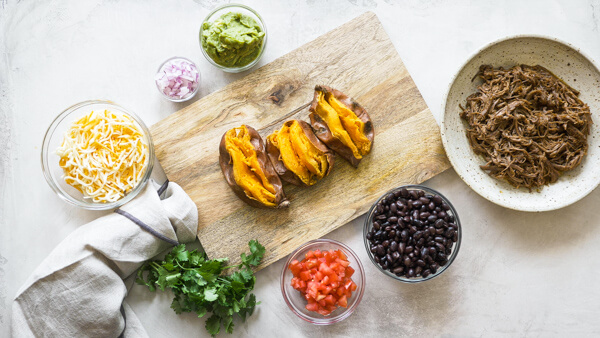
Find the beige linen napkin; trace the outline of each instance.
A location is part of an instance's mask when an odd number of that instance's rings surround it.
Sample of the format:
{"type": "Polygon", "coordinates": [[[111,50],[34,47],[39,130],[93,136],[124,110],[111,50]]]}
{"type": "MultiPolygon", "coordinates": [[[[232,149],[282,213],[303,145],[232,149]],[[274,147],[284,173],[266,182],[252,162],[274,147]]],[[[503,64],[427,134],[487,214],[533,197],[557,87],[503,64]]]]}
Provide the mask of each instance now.
{"type": "Polygon", "coordinates": [[[123,280],[135,272],[147,260],[176,244],[194,241],[198,222],[197,207],[179,185],[167,182],[160,189],[153,183],[149,184],[139,196],[115,212],[80,227],[59,244],[32,274],[17,294],[12,307],[12,335],[16,337],[147,337],[146,332],[129,306],[123,301],[128,291],[123,280]]]}

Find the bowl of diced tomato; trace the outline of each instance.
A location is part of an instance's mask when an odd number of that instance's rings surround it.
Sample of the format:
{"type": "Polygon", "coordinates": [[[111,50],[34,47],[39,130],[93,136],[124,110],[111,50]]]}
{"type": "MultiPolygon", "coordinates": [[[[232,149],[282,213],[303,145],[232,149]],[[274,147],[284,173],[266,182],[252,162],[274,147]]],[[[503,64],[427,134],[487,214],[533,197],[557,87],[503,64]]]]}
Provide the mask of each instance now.
{"type": "Polygon", "coordinates": [[[365,286],[365,276],[363,267],[357,255],[346,245],[337,241],[328,239],[319,239],[305,243],[289,255],[281,274],[281,290],[285,301],[291,310],[302,319],[316,325],[328,325],[342,321],[352,314],[362,299],[365,286]]]}

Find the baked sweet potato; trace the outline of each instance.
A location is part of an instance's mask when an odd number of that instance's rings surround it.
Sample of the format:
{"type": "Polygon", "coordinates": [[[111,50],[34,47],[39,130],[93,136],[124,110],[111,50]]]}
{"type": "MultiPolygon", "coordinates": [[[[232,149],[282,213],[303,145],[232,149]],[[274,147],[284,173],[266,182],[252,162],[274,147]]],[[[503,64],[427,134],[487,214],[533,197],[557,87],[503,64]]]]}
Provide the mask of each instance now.
{"type": "Polygon", "coordinates": [[[280,130],[277,130],[272,134],[267,137],[267,143],[266,147],[267,153],[277,173],[283,181],[296,185],[304,185],[311,186],[330,173],[334,163],[334,155],[330,149],[317,138],[309,124],[303,121],[295,120],[291,120],[285,122],[280,130]]]}
{"type": "Polygon", "coordinates": [[[249,126],[243,125],[226,132],[223,136],[220,145],[220,166],[227,182],[235,194],[242,200],[251,206],[258,207],[278,208],[287,207],[289,203],[284,194],[281,181],[274,169],[272,164],[267,157],[263,141],[257,131],[249,126]]]}
{"type": "Polygon", "coordinates": [[[355,167],[357,167],[362,158],[370,152],[374,138],[374,130],[373,125],[369,116],[365,109],[348,96],[337,90],[326,86],[316,85],[315,90],[314,97],[309,110],[311,113],[309,116],[316,136],[331,149],[347,160],[355,167]]]}

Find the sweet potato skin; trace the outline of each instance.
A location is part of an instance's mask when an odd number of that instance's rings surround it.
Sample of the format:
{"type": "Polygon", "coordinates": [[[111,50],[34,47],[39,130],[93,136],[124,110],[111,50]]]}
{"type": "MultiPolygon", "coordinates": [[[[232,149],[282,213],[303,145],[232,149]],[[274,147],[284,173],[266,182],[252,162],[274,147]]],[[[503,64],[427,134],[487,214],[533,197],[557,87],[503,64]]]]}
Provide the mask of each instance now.
{"type": "MultiPolygon", "coordinates": [[[[271,161],[276,172],[284,182],[299,186],[307,186],[295,173],[288,169],[280,158],[280,152],[278,148],[270,142],[270,141],[267,137],[266,148],[268,156],[271,161]]],[[[317,138],[312,128],[307,122],[299,120],[290,120],[283,123],[290,125],[297,121],[310,142],[319,150],[326,154],[328,163],[328,167],[324,177],[326,177],[332,170],[334,163],[334,154],[322,141],[317,138]]]]}
{"type": "Polygon", "coordinates": [[[348,96],[340,91],[324,85],[315,86],[314,98],[309,108],[311,124],[315,134],[322,142],[339,155],[351,163],[354,167],[358,167],[361,160],[355,157],[351,149],[345,145],[339,140],[334,137],[326,123],[316,112],[316,108],[318,104],[318,92],[330,93],[339,101],[349,109],[353,111],[356,115],[365,125],[364,134],[371,143],[372,148],[374,140],[374,131],[373,124],[367,112],[363,107],[348,96]]]}
{"type": "MultiPolygon", "coordinates": [[[[283,208],[288,206],[289,202],[286,198],[283,190],[282,183],[266,154],[266,150],[262,138],[255,129],[248,125],[244,125],[248,131],[251,138],[250,141],[256,151],[259,164],[268,180],[274,186],[276,199],[275,200],[276,208],[283,208]]],[[[224,176],[228,184],[234,193],[244,202],[251,206],[261,208],[273,208],[263,204],[257,200],[249,198],[244,191],[235,181],[233,170],[233,165],[231,157],[226,148],[226,132],[222,137],[219,148],[219,163],[224,176]]]]}

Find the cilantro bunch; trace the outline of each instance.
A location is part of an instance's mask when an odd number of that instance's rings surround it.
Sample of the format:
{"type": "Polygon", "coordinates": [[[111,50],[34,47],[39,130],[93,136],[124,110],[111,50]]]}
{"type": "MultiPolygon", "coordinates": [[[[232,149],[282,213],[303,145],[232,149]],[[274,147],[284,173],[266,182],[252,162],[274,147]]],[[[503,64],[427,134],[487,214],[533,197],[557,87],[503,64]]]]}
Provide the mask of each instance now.
{"type": "Polygon", "coordinates": [[[164,291],[167,287],[174,293],[174,298],[171,307],[177,314],[184,312],[194,312],[201,318],[209,312],[213,314],[206,320],[205,328],[213,336],[218,334],[222,324],[228,334],[233,332],[233,315],[238,314],[243,320],[253,313],[254,308],[257,304],[255,295],[249,292],[253,289],[256,280],[251,268],[259,264],[265,252],[265,248],[255,240],[251,240],[249,244],[250,254],[241,253],[242,263],[238,265],[226,266],[227,258],[209,260],[205,253],[196,251],[187,251],[184,243],[175,247],[166,255],[163,261],[156,260],[146,262],[138,272],[136,282],[142,285],[146,285],[150,291],[155,291],[157,286],[164,291]],[[238,268],[235,272],[228,275],[222,275],[223,271],[231,268],[238,268]]]}

